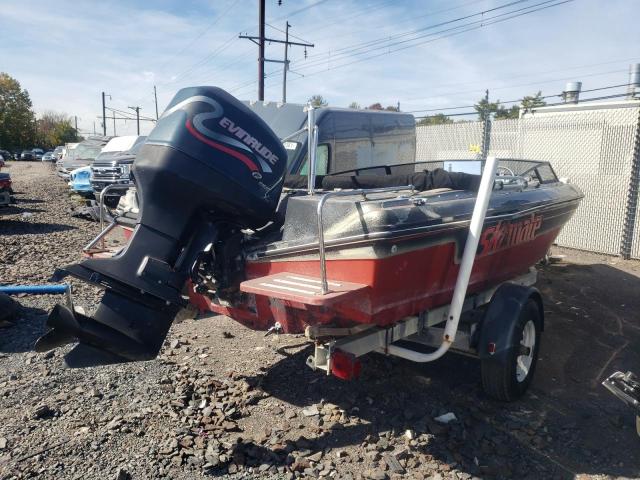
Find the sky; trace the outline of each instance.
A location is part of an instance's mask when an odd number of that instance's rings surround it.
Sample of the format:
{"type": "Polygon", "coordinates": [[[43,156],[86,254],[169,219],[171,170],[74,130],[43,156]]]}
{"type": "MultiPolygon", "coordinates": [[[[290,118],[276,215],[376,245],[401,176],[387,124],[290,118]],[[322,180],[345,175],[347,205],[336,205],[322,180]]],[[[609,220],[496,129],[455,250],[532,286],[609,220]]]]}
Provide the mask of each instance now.
{"type": "MultiPolygon", "coordinates": [[[[637,27],[638,0],[511,0],[280,0],[266,0],[266,37],[284,39],[285,22],[290,22],[291,41],[315,44],[306,54],[301,46],[290,46],[287,102],[304,103],[314,94],[322,95],[332,106],[347,106],[354,101],[364,107],[379,101],[383,106],[400,104],[402,111],[428,110],[432,113],[465,113],[489,89],[490,100],[511,101],[541,90],[544,95],[560,95],[567,81],[582,81],[584,90],[627,83],[629,63],[640,62],[640,31],[637,27]]],[[[50,110],[78,117],[78,128],[87,135],[101,130],[101,92],[107,92],[107,106],[134,114],[128,107],[139,106],[143,117],[155,118],[154,84],[157,88],[159,113],[182,86],[216,85],[243,100],[257,100],[257,46],[249,40],[237,38],[239,34],[258,35],[258,0],[0,0],[0,71],[15,77],[30,94],[37,115],[50,110]]],[[[282,63],[266,63],[265,100],[279,102],[282,94],[282,63]]],[[[266,45],[266,58],[283,60],[284,45],[273,43],[266,45]]],[[[116,120],[116,134],[136,134],[135,121],[116,120]]],[[[583,98],[622,93],[623,87],[584,93],[583,98]]],[[[142,121],[142,135],[150,131],[154,122],[142,121]]],[[[113,134],[113,121],[107,121],[107,134],[113,134]]]]}

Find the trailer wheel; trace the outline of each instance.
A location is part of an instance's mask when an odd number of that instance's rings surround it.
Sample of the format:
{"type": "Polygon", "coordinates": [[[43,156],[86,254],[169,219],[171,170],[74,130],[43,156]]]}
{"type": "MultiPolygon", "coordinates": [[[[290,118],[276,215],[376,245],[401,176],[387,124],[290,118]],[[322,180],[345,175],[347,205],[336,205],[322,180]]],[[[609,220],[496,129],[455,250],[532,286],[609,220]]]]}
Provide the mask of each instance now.
{"type": "Polygon", "coordinates": [[[537,302],[530,298],[522,309],[514,327],[513,342],[504,362],[497,362],[490,358],[481,360],[481,372],[483,388],[486,394],[498,400],[505,401],[512,401],[522,396],[529,386],[532,380],[538,358],[541,327],[541,313],[537,302]]]}
{"type": "Polygon", "coordinates": [[[107,196],[104,200],[104,202],[105,206],[111,209],[115,209],[118,205],[120,198],[119,196],[107,196]]]}

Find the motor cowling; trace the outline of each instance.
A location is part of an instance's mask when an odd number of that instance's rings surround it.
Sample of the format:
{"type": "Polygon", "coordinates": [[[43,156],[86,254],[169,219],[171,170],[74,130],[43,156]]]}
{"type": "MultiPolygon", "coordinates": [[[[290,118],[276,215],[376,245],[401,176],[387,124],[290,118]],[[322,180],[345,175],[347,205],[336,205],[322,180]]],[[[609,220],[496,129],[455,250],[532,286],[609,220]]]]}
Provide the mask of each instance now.
{"type": "Polygon", "coordinates": [[[48,324],[52,329],[35,347],[44,350],[76,340],[82,344],[66,359],[82,367],[94,363],[147,359],[155,357],[179,308],[184,304],[182,289],[198,256],[215,238],[226,238],[222,229],[258,228],[272,220],[282,188],[287,158],[283,145],[268,125],[247,107],[225,91],[214,87],[193,87],[180,90],[168,106],[136,157],[133,168],[140,206],[140,216],[131,240],[122,252],[111,258],[93,258],[63,268],[62,272],[108,289],[94,317],[82,317],[58,307],[51,312],[48,324]]]}

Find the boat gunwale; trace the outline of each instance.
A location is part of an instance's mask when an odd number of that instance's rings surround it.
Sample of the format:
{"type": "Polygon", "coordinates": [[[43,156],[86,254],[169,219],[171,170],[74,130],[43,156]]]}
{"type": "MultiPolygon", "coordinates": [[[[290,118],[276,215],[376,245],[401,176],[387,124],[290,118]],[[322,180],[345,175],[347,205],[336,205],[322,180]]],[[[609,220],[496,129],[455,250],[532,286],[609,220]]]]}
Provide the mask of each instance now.
{"type": "MultiPolygon", "coordinates": [[[[464,220],[460,220],[395,230],[391,232],[383,231],[354,235],[347,237],[336,238],[325,241],[325,248],[335,250],[346,246],[371,244],[391,239],[396,239],[400,240],[407,237],[425,236],[433,233],[437,233],[469,227],[470,218],[464,220]]],[[[275,258],[294,253],[300,253],[305,254],[317,252],[319,248],[319,241],[296,245],[270,249],[257,249],[248,253],[245,258],[250,261],[257,261],[275,258]]],[[[567,205],[576,204],[576,209],[583,196],[577,197],[547,204],[542,206],[537,206],[515,212],[497,215],[493,215],[485,217],[485,224],[508,219],[512,220],[519,217],[529,215],[535,212],[543,212],[567,205]]]]}

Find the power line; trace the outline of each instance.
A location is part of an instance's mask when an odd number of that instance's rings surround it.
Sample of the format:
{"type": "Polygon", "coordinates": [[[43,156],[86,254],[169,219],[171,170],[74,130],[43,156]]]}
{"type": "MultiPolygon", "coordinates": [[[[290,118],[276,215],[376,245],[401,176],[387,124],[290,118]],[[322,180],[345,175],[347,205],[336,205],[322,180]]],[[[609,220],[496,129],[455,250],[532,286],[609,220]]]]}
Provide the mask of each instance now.
{"type": "MultiPolygon", "coordinates": [[[[574,1],[575,0],[546,0],[536,4],[488,17],[484,17],[485,12],[481,12],[423,28],[422,30],[435,28],[460,21],[462,19],[467,19],[471,17],[480,15],[484,18],[475,21],[430,33],[422,34],[412,38],[384,44],[359,52],[356,50],[361,50],[366,47],[360,47],[338,54],[338,59],[343,59],[340,57],[354,57],[372,52],[378,50],[386,50],[380,53],[325,69],[330,70],[362,61],[397,52],[408,48],[412,48],[433,41],[432,39],[393,49],[391,48],[396,46],[418,41],[424,38],[432,37],[450,32],[451,34],[435,38],[440,39],[474,30],[522,16],[526,15],[574,1]]],[[[315,60],[317,61],[298,67],[303,69],[317,66],[324,63],[326,60],[315,60]]],[[[530,0],[518,0],[517,2],[512,2],[490,10],[492,11],[530,0]]],[[[377,43],[388,40],[386,39],[379,39],[377,43]]],[[[331,60],[336,60],[335,55],[331,60]]]]}
{"type": "MultiPolygon", "coordinates": [[[[132,114],[126,111],[124,111],[117,109],[109,107],[106,107],[106,109],[112,112],[114,112],[124,116],[129,116],[129,119],[134,120],[137,118],[132,114]]],[[[142,116],[138,117],[142,120],[153,121],[155,122],[157,120],[150,117],[142,116]]]]}
{"type": "Polygon", "coordinates": [[[181,81],[200,67],[215,57],[232,43],[237,40],[236,34],[233,35],[211,52],[205,56],[201,58],[192,64],[184,70],[173,76],[173,78],[167,82],[159,83],[160,86],[164,86],[171,85],[177,83],[181,81]]]}
{"type": "MultiPolygon", "coordinates": [[[[285,34],[287,33],[286,30],[283,30],[270,24],[267,22],[265,22],[266,25],[273,29],[285,34]]],[[[293,38],[295,38],[301,41],[301,42],[310,43],[306,40],[301,38],[290,33],[289,32],[289,36],[293,38]]]]}
{"type": "MultiPolygon", "coordinates": [[[[530,82],[522,84],[501,86],[492,88],[491,91],[494,92],[498,90],[504,90],[530,86],[547,84],[574,79],[572,75],[571,77],[566,77],[544,80],[534,82],[530,82]]],[[[478,93],[485,90],[483,89],[475,89],[473,90],[448,92],[444,92],[435,97],[424,97],[427,98],[437,98],[444,95],[455,96],[466,94],[478,93]]],[[[616,73],[627,72],[627,69],[620,69],[614,70],[589,74],[581,74],[580,79],[588,78],[616,73]]]]}
{"type": "Polygon", "coordinates": [[[166,60],[158,70],[162,70],[169,62],[184,52],[216,25],[223,17],[227,13],[240,1],[238,0],[234,0],[228,8],[219,14],[212,23],[194,38],[179,51],[171,56],[166,60]]]}
{"type": "MultiPolygon", "coordinates": [[[[372,10],[376,10],[382,8],[390,3],[394,3],[394,0],[387,0],[362,9],[354,15],[347,16],[340,18],[342,22],[367,14],[372,10]]],[[[478,3],[484,0],[476,0],[454,7],[441,10],[417,17],[414,17],[413,19],[445,12],[453,10],[472,4],[478,3]]],[[[240,83],[229,88],[229,91],[236,91],[241,90],[258,82],[254,81],[240,83]]],[[[268,23],[266,24],[274,29],[284,33],[284,31],[268,23]]],[[[309,55],[309,58],[317,56],[318,55],[309,55]]],[[[303,75],[298,72],[293,72],[299,75],[303,75]]],[[[274,73],[265,76],[265,79],[274,73]]],[[[294,37],[304,41],[306,41],[298,37],[294,37]]],[[[237,61],[232,63],[235,64],[240,62],[237,61]]],[[[305,31],[315,31],[315,29],[305,31]]],[[[227,64],[223,69],[229,66],[227,64]]],[[[519,0],[522,1],[530,1],[528,0],[519,0]]],[[[274,83],[269,85],[276,85],[274,83]]],[[[290,68],[289,71],[293,71],[290,68]]]]}
{"type": "MultiPolygon", "coordinates": [[[[428,109],[414,110],[404,112],[407,113],[415,113],[434,112],[448,110],[456,110],[470,108],[474,108],[476,105],[463,105],[465,106],[448,107],[428,109]]],[[[585,93],[615,88],[626,87],[631,84],[623,84],[613,85],[585,90],[581,90],[580,94],[585,93]]],[[[498,100],[495,102],[502,104],[520,103],[523,99],[519,99],[515,100],[503,101],[498,100]]],[[[537,97],[537,98],[542,99],[546,99],[550,98],[559,97],[563,94],[552,94],[554,95],[549,95],[537,97]]]]}
{"type": "MultiPolygon", "coordinates": [[[[412,35],[435,28],[462,21],[471,18],[484,15],[491,12],[529,1],[531,0],[517,0],[496,7],[471,14],[459,17],[446,21],[434,24],[389,36],[381,37],[376,39],[350,45],[337,49],[319,53],[311,56],[307,57],[312,60],[318,57],[324,57],[331,56],[335,59],[336,55],[340,56],[344,52],[353,52],[374,45],[382,43],[386,43],[396,39],[412,35]]],[[[546,0],[550,2],[554,0],[546,0]]],[[[389,45],[384,45],[385,48],[389,45]]]]}
{"type": "MultiPolygon", "coordinates": [[[[632,57],[634,58],[629,58],[590,64],[586,64],[558,69],[539,72],[535,72],[535,75],[561,72],[569,70],[573,70],[617,63],[637,61],[638,57],[632,57]]],[[[455,83],[448,83],[445,85],[435,86],[431,89],[436,89],[442,87],[460,86],[478,84],[486,84],[492,82],[505,80],[504,76],[496,79],[455,83]]],[[[472,91],[460,92],[444,92],[434,96],[424,97],[417,97],[406,99],[405,102],[408,102],[416,100],[425,100],[439,97],[443,95],[457,95],[467,93],[473,93],[478,90],[470,90],[472,91]]],[[[507,80],[524,77],[531,77],[533,73],[525,73],[517,75],[511,75],[507,80]]],[[[610,73],[619,72],[617,70],[610,73]]],[[[500,87],[503,88],[512,88],[510,87],[500,87]]],[[[557,79],[553,79],[552,81],[557,81],[557,79]]],[[[599,73],[594,75],[601,75],[599,73]]],[[[497,90],[495,88],[491,90],[497,90]]]]}
{"type": "MultiPolygon", "coordinates": [[[[486,0],[473,0],[456,6],[440,10],[438,10],[417,16],[413,15],[411,17],[398,20],[394,20],[394,26],[402,23],[413,22],[418,19],[428,17],[455,10],[474,4],[483,2],[486,0]]],[[[372,7],[368,9],[360,9],[359,13],[352,15],[348,15],[340,18],[341,23],[364,15],[368,15],[373,11],[382,9],[386,4],[395,3],[395,7],[399,5],[397,1],[393,0],[383,2],[377,6],[372,7]]],[[[350,30],[341,34],[332,34],[324,36],[318,38],[318,40],[329,38],[333,39],[340,38],[347,36],[351,36],[355,33],[362,32],[371,32],[372,26],[368,24],[367,28],[356,30],[350,30]]],[[[306,30],[308,32],[313,32],[321,29],[326,30],[326,25],[323,24],[319,27],[306,30]]],[[[386,15],[384,21],[384,26],[388,26],[389,21],[386,15]]],[[[325,52],[318,52],[319,55],[325,52]]]]}
{"type": "MultiPolygon", "coordinates": [[[[324,69],[321,69],[303,74],[307,77],[315,75],[325,71],[341,68],[364,61],[370,60],[374,58],[428,43],[482,28],[491,25],[534,13],[546,9],[561,5],[574,0],[564,0],[548,5],[555,0],[546,0],[546,1],[520,9],[502,14],[478,21],[429,34],[416,38],[395,43],[397,44],[411,42],[423,37],[437,35],[454,30],[465,29],[459,31],[448,33],[435,38],[405,46],[379,53],[324,69]]],[[[294,79],[290,81],[295,81],[300,79],[294,79]]],[[[366,52],[361,52],[359,55],[366,52]]]]}
{"type": "MultiPolygon", "coordinates": [[[[615,94],[597,97],[585,98],[580,100],[577,104],[591,102],[601,100],[625,97],[629,94],[625,92],[626,93],[615,94]]],[[[466,116],[475,114],[479,114],[476,110],[471,112],[457,113],[443,113],[441,114],[447,117],[458,116],[466,116]]],[[[575,105],[575,103],[559,102],[555,103],[543,105],[544,107],[548,107],[566,105],[575,105]]],[[[416,116],[414,117],[420,119],[434,117],[433,113],[432,115],[416,116]]],[[[551,95],[539,98],[545,99],[544,98],[560,97],[561,95],[551,95]]],[[[464,107],[453,107],[456,108],[472,108],[476,106],[466,106],[464,107]]],[[[591,90],[580,91],[582,93],[590,91],[600,90],[602,89],[595,89],[591,90]]],[[[614,88],[613,87],[602,87],[605,88],[614,88]]],[[[407,113],[413,113],[411,112],[404,112],[407,113]]]]}
{"type": "Polygon", "coordinates": [[[274,23],[280,20],[294,16],[304,12],[321,4],[326,2],[328,0],[320,0],[315,3],[298,9],[288,13],[285,15],[274,19],[269,20],[274,23]]]}

